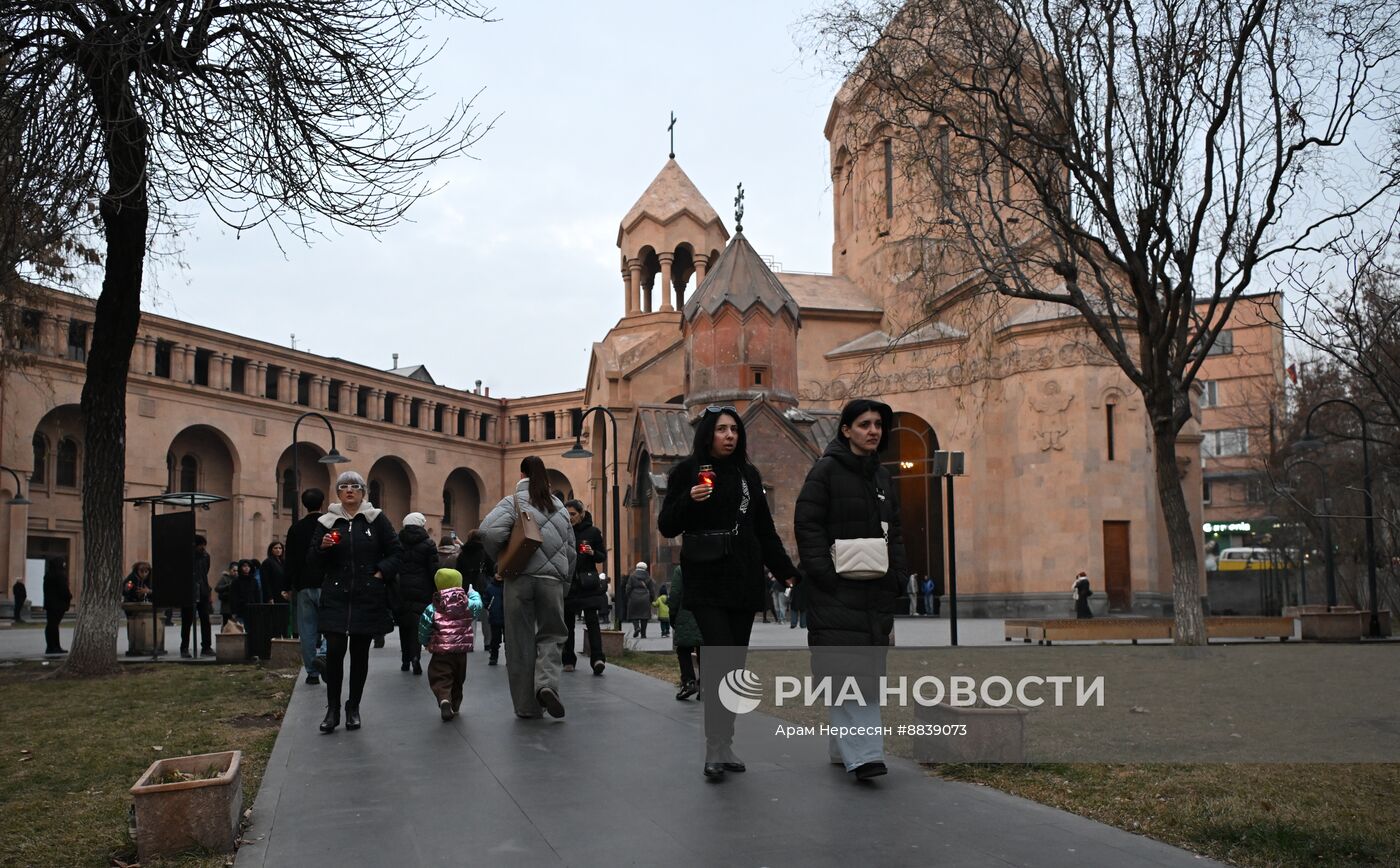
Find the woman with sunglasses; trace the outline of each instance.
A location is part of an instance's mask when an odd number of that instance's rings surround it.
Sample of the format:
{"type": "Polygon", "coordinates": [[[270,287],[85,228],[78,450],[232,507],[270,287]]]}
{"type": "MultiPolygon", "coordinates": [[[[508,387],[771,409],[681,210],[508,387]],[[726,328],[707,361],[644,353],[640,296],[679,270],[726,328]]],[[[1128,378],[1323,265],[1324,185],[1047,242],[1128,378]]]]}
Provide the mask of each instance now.
{"type": "Polygon", "coordinates": [[[346,652],[350,657],[350,691],[345,706],[345,723],[347,731],[361,728],[359,707],[367,675],[369,648],[375,637],[388,633],[393,629],[389,584],[397,575],[402,548],[397,534],[386,515],[365,499],[365,480],[355,471],[346,471],[336,480],[337,501],[317,521],[307,561],[311,573],[325,576],[321,589],[318,624],[327,644],[324,672],[329,708],[319,730],[329,734],[340,724],[340,704],[346,652]]]}
{"type": "MultiPolygon", "coordinates": [[[[744,425],[735,407],[708,406],[697,421],[691,454],[670,470],[665,498],[658,519],[658,530],[667,537],[682,536],[681,565],[685,588],[685,607],[695,618],[703,645],[748,647],[755,614],[765,609],[766,587],[765,567],[781,580],[798,575],[777,532],[763,490],[760,473],[748,460],[744,425]]],[[[743,772],[745,767],[732,751],[733,714],[721,714],[713,731],[707,725],[704,776],[721,780],[725,772],[743,772]]],[[[706,696],[714,696],[712,684],[705,684],[706,696]]],[[[707,678],[702,656],[702,682],[707,678]]]]}

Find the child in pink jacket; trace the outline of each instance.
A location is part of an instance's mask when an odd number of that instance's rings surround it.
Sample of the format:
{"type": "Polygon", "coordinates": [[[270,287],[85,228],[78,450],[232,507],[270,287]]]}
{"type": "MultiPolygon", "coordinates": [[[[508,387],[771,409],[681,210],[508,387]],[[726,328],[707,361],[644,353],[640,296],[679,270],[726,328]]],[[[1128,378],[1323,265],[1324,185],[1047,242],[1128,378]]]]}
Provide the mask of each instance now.
{"type": "Polygon", "coordinates": [[[459,571],[445,568],[437,570],[434,579],[437,590],[431,603],[424,610],[418,624],[419,640],[432,655],[428,668],[428,683],[438,703],[442,719],[447,722],[460,712],[466,671],[467,654],[474,648],[474,623],[482,614],[481,598],[474,589],[462,587],[462,577],[459,571]]]}

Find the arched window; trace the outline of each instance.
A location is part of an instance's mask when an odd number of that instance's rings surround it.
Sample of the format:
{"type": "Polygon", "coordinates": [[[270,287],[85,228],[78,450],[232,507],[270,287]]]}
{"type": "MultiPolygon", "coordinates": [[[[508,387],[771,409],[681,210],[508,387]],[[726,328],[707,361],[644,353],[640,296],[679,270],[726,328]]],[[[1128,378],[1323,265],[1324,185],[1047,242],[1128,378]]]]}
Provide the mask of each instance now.
{"type": "Polygon", "coordinates": [[[166,489],[167,493],[174,492],[176,479],[175,468],[175,459],[173,453],[168,452],[166,457],[167,475],[167,485],[166,489]]]}
{"type": "Polygon", "coordinates": [[[70,437],[65,437],[59,441],[57,449],[55,473],[55,484],[64,487],[78,487],[78,442],[70,437]]]}
{"type": "Polygon", "coordinates": [[[1107,460],[1111,461],[1115,461],[1115,414],[1116,404],[1108,401],[1105,405],[1105,422],[1107,454],[1107,460]]]}
{"type": "Polygon", "coordinates": [[[377,507],[382,499],[382,488],[379,480],[371,480],[369,483],[369,501],[377,507]]]}
{"type": "Polygon", "coordinates": [[[453,525],[453,520],[452,516],[453,512],[452,508],[453,504],[452,494],[450,490],[444,489],[443,494],[443,523],[446,525],[453,525]]]}
{"type": "Polygon", "coordinates": [[[282,477],[282,488],[281,507],[285,510],[291,511],[295,508],[298,495],[296,488],[295,471],[290,467],[284,470],[282,477]]]}
{"type": "Polygon", "coordinates": [[[33,439],[33,471],[30,478],[31,485],[44,485],[47,479],[48,441],[42,434],[36,433],[33,439]]]}
{"type": "Polygon", "coordinates": [[[189,492],[198,491],[198,462],[194,455],[187,455],[180,459],[180,491],[189,492]]]}

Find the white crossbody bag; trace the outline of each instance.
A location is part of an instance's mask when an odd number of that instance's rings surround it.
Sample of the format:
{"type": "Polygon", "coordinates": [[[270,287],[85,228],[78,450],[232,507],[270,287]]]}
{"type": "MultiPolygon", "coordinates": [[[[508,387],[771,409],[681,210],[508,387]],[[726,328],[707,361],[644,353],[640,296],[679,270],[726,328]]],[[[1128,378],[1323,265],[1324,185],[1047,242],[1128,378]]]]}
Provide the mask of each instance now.
{"type": "Polygon", "coordinates": [[[871,538],[839,539],[833,542],[830,552],[836,573],[842,578],[853,580],[872,580],[884,577],[889,572],[888,539],[888,523],[881,521],[884,536],[871,538]]]}
{"type": "MultiPolygon", "coordinates": [[[[872,580],[882,578],[889,572],[888,531],[889,523],[881,520],[882,537],[843,539],[834,540],[830,552],[836,573],[842,578],[852,580],[872,580]]],[[[883,503],[885,496],[877,487],[876,492],[878,500],[883,503]]]]}

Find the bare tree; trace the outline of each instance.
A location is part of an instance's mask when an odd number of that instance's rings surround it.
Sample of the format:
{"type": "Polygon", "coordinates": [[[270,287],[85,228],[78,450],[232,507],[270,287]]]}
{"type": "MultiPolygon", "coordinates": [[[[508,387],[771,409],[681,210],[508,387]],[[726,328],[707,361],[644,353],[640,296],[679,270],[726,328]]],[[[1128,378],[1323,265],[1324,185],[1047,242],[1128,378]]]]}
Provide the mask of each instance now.
{"type": "Polygon", "coordinates": [[[1338,239],[1328,261],[1336,275],[1331,281],[1311,275],[1293,277],[1294,311],[1282,325],[1305,355],[1297,367],[1298,380],[1284,428],[1284,445],[1269,469],[1276,479],[1290,462],[1303,457],[1325,468],[1325,481],[1314,475],[1299,485],[1330,486],[1332,504],[1322,504],[1317,490],[1304,489],[1304,498],[1289,492],[1281,514],[1303,515],[1305,522],[1334,522],[1340,583],[1350,604],[1369,605],[1360,576],[1365,567],[1362,443],[1363,431],[1353,410],[1324,402],[1339,398],[1348,400],[1366,414],[1372,472],[1372,508],[1377,521],[1378,591],[1383,607],[1400,604],[1400,587],[1396,583],[1397,542],[1400,538],[1400,267],[1397,263],[1395,225],[1338,239]],[[1335,444],[1314,454],[1300,454],[1290,446],[1304,435],[1304,424],[1316,406],[1310,432],[1335,444]]]}
{"type": "MultiPolygon", "coordinates": [[[[1286,332],[1311,354],[1319,373],[1328,372],[1340,391],[1326,397],[1349,397],[1360,403],[1373,423],[1371,434],[1394,450],[1400,450],[1400,242],[1395,234],[1400,218],[1398,213],[1391,224],[1378,231],[1352,234],[1335,242],[1329,262],[1339,274],[1332,280],[1291,274],[1295,300],[1292,316],[1283,323],[1286,332]]],[[[1305,415],[1312,405],[1299,407],[1305,415]]]]}
{"type": "Polygon", "coordinates": [[[1351,226],[1396,190],[1399,163],[1389,143],[1359,155],[1358,143],[1396,123],[1400,8],[1389,0],[1307,3],[1300,0],[996,0],[841,0],[807,21],[816,47],[851,75],[843,97],[864,108],[857,123],[887,132],[905,157],[906,170],[928,199],[921,231],[938,267],[923,290],[932,311],[951,289],[979,289],[1009,298],[1069,306],[1141,393],[1151,429],[1157,492],[1170,539],[1177,643],[1204,644],[1197,532],[1190,520],[1176,453],[1178,434],[1191,417],[1191,386],[1238,298],[1256,282],[1266,264],[1310,252],[1351,226]]]}
{"type": "Polygon", "coordinates": [[[9,0],[0,19],[0,56],[8,58],[4,88],[25,107],[20,135],[26,138],[59,129],[78,163],[95,166],[84,192],[97,206],[104,242],[104,271],[80,405],[87,429],[82,485],[85,562],[83,601],[67,670],[82,674],[109,671],[116,666],[128,366],[140,318],[140,292],[153,212],[201,200],[228,224],[241,229],[273,221],[304,237],[318,218],[371,230],[386,228],[427,192],[421,173],[440,159],[464,153],[484,130],[464,100],[438,125],[418,126],[412,115],[429,96],[418,75],[434,53],[425,43],[422,25],[436,14],[485,19],[489,12],[473,0],[153,0],[9,0]]]}
{"type": "Polygon", "coordinates": [[[97,251],[91,246],[94,212],[86,195],[95,173],[91,155],[71,148],[68,130],[56,125],[30,130],[25,119],[40,110],[28,100],[49,98],[51,94],[15,87],[16,83],[6,74],[9,62],[0,56],[0,339],[0,371],[26,365],[30,357],[22,348],[38,336],[29,334],[24,313],[43,306],[45,297],[39,283],[73,284],[81,267],[98,264],[97,251]]]}

